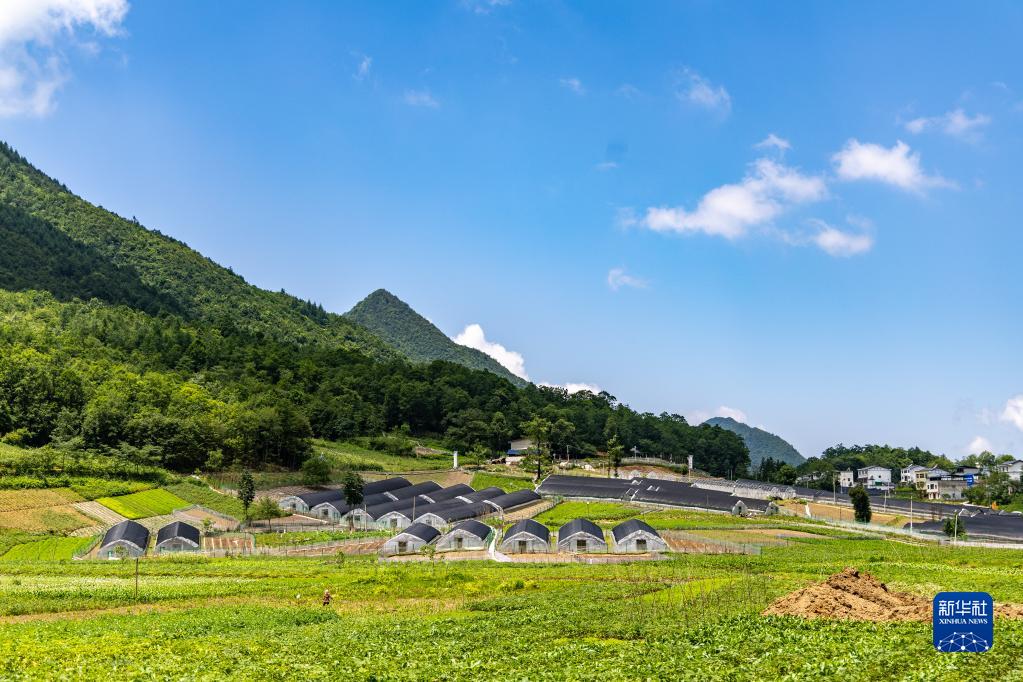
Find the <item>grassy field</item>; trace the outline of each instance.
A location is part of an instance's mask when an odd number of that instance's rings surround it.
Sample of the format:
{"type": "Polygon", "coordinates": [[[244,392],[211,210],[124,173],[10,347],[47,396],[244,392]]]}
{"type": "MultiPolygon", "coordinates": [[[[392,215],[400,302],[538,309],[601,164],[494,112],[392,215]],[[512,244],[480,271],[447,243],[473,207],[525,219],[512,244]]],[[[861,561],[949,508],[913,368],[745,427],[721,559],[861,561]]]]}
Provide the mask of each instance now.
{"type": "Polygon", "coordinates": [[[532,490],[535,486],[531,477],[521,477],[504,475],[483,471],[474,473],[470,485],[477,490],[493,486],[501,488],[507,492],[523,489],[528,489],[532,490]]]}
{"type": "Polygon", "coordinates": [[[314,449],[326,455],[340,468],[353,468],[357,470],[373,470],[397,472],[406,471],[451,469],[452,457],[448,454],[413,456],[398,456],[370,449],[353,442],[337,442],[314,440],[314,449]]]}
{"type": "Polygon", "coordinates": [[[82,501],[84,498],[69,488],[0,490],[0,512],[66,505],[70,503],[82,501]]]}
{"type": "Polygon", "coordinates": [[[76,552],[85,548],[93,542],[93,538],[65,537],[52,537],[45,539],[16,545],[0,557],[0,561],[6,562],[11,561],[46,560],[70,560],[76,552]]]}
{"type": "Polygon", "coordinates": [[[667,561],[614,565],[504,564],[444,561],[389,564],[357,559],[253,558],[212,559],[174,558],[140,562],[139,599],[134,599],[133,562],[11,562],[0,576],[0,679],[109,678],[111,657],[116,657],[118,676],[127,679],[292,679],[299,670],[303,679],[412,680],[566,679],[797,680],[1020,680],[1017,649],[1023,644],[1023,621],[997,621],[995,646],[987,655],[941,654],[933,651],[928,623],[808,622],[789,617],[762,617],[757,615],[773,598],[851,565],[871,571],[894,588],[931,596],[938,590],[989,590],[997,601],[1023,602],[1023,556],[1019,552],[911,545],[879,540],[813,539],[764,550],[763,555],[691,555],[667,561]],[[336,598],[330,608],[319,606],[319,597],[328,587],[336,598]]]}
{"type": "Polygon", "coordinates": [[[160,489],[154,489],[117,497],[106,497],[97,499],[96,501],[114,511],[130,519],[136,519],[169,514],[175,509],[189,506],[188,502],[166,490],[160,489]]]}
{"type": "Polygon", "coordinates": [[[295,546],[314,544],[340,540],[345,540],[372,537],[389,537],[391,533],[384,531],[299,531],[283,533],[254,533],[255,545],[259,547],[272,547],[295,546]]]}
{"type": "Polygon", "coordinates": [[[30,532],[53,532],[64,533],[97,524],[95,520],[83,514],[70,505],[53,507],[41,507],[4,512],[0,512],[0,528],[15,529],[30,532]]]}
{"type": "Polygon", "coordinates": [[[218,493],[202,483],[189,481],[183,483],[167,486],[166,490],[189,503],[201,505],[240,520],[244,514],[243,506],[238,498],[218,493]]]}

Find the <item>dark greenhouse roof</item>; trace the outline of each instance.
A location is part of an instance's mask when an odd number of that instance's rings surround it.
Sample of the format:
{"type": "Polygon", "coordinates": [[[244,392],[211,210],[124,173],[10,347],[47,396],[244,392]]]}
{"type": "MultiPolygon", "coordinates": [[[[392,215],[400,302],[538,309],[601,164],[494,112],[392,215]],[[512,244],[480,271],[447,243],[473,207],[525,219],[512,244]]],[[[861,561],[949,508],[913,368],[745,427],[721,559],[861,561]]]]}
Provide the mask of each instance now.
{"type": "Polygon", "coordinates": [[[577,518],[561,526],[558,531],[558,538],[559,542],[572,536],[579,533],[585,533],[604,543],[604,535],[602,530],[593,522],[587,519],[581,518],[577,518]]]}
{"type": "Polygon", "coordinates": [[[440,535],[439,531],[430,525],[422,523],[414,523],[397,535],[407,534],[422,540],[427,543],[430,543],[440,535]]]}
{"type": "Polygon", "coordinates": [[[395,477],[367,483],[363,486],[363,492],[365,496],[387,492],[410,486],[410,482],[406,479],[402,477],[395,477]]]}
{"type": "Polygon", "coordinates": [[[158,531],[157,538],[157,544],[176,538],[181,538],[192,542],[199,546],[201,545],[201,535],[199,529],[189,524],[179,521],[175,521],[163,527],[158,531]]]}
{"type": "Polygon", "coordinates": [[[402,487],[394,490],[388,491],[392,496],[399,500],[407,499],[413,497],[426,493],[434,492],[441,489],[440,485],[432,481],[427,481],[419,484],[402,487]]]}
{"type": "Polygon", "coordinates": [[[492,498],[485,502],[501,510],[505,511],[516,508],[541,499],[540,495],[531,490],[519,490],[492,498]]]}
{"type": "Polygon", "coordinates": [[[115,525],[108,530],[104,536],[101,546],[106,546],[118,540],[123,540],[131,543],[143,550],[147,548],[150,534],[148,529],[135,521],[127,520],[115,525]]]}
{"type": "Polygon", "coordinates": [[[550,536],[549,529],[544,525],[532,519],[523,519],[512,525],[505,533],[505,539],[509,538],[519,533],[527,533],[537,537],[545,542],[549,542],[550,536]]]}
{"type": "Polygon", "coordinates": [[[459,500],[451,501],[425,506],[421,510],[417,507],[415,518],[419,519],[428,514],[433,514],[448,523],[483,516],[494,512],[492,507],[484,503],[465,503],[459,500]]]}
{"type": "Polygon", "coordinates": [[[451,530],[454,531],[462,531],[467,532],[485,541],[492,531],[492,528],[486,524],[474,519],[470,519],[460,523],[451,530]]]}
{"type": "Polygon", "coordinates": [[[435,491],[422,494],[421,497],[425,498],[432,502],[439,502],[449,500],[457,497],[475,492],[473,488],[466,484],[457,484],[435,491]]]}
{"type": "Polygon", "coordinates": [[[618,542],[630,535],[638,531],[644,531],[658,537],[660,537],[657,531],[644,521],[637,519],[629,519],[612,528],[612,534],[616,542],[618,542]]]}
{"type": "Polygon", "coordinates": [[[501,496],[505,495],[505,491],[500,488],[491,486],[475,492],[458,496],[470,502],[477,502],[489,500],[501,496]]]}

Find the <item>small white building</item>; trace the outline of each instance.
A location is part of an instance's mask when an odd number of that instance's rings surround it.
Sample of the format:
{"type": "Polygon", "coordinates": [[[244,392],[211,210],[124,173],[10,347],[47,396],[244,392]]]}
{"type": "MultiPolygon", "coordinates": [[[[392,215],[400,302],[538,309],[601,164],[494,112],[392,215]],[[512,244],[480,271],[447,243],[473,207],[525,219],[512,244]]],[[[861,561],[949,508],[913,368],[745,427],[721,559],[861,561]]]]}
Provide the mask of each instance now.
{"type": "Polygon", "coordinates": [[[857,469],[857,482],[861,484],[868,489],[892,489],[892,471],[886,467],[874,465],[857,469]]]}
{"type": "Polygon", "coordinates": [[[839,486],[844,489],[846,488],[850,488],[854,485],[855,477],[854,473],[851,469],[839,472],[839,486]]]}
{"type": "Polygon", "coordinates": [[[436,544],[438,551],[457,550],[484,550],[494,530],[488,525],[476,520],[467,520],[457,525],[439,539],[436,544]]]}
{"type": "Polygon", "coordinates": [[[579,518],[568,522],[558,529],[557,549],[562,552],[589,553],[607,551],[607,544],[602,530],[594,523],[587,519],[579,518]]]}
{"type": "Polygon", "coordinates": [[[926,484],[926,492],[929,500],[960,500],[964,497],[963,492],[968,488],[965,478],[947,477],[941,478],[929,479],[926,484]]]}
{"type": "Polygon", "coordinates": [[[105,534],[96,555],[108,559],[116,559],[124,556],[135,558],[144,554],[148,548],[150,533],[147,528],[132,520],[126,520],[111,527],[105,534]]]}
{"type": "Polygon", "coordinates": [[[1023,480],[1023,460],[1016,460],[1006,462],[996,465],[996,469],[1000,472],[1007,474],[1009,478],[1014,481],[1019,481],[1023,480]]]}
{"type": "Polygon", "coordinates": [[[201,534],[198,528],[180,521],[175,521],[163,527],[158,531],[155,549],[158,553],[169,552],[197,551],[201,549],[201,534]]]}
{"type": "Polygon", "coordinates": [[[424,547],[432,543],[440,536],[440,532],[431,526],[419,523],[415,523],[405,529],[385,542],[380,551],[380,555],[389,555],[417,553],[424,547]]]}
{"type": "Polygon", "coordinates": [[[523,519],[512,525],[505,533],[500,546],[501,551],[507,553],[535,553],[548,552],[550,548],[550,531],[546,526],[532,519],[523,519]]]}
{"type": "Polygon", "coordinates": [[[668,550],[667,544],[653,527],[640,519],[630,519],[612,528],[612,536],[615,552],[623,553],[632,552],[659,552],[668,550]]]}
{"type": "Polygon", "coordinates": [[[900,483],[910,485],[915,485],[915,472],[927,469],[927,467],[916,464],[912,464],[901,469],[900,483]]]}

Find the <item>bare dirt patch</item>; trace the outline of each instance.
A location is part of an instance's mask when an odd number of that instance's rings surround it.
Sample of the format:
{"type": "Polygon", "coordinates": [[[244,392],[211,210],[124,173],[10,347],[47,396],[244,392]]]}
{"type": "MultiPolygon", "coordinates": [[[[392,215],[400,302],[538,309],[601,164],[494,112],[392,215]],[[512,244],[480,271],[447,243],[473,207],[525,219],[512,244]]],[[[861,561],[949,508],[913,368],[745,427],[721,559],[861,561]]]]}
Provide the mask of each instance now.
{"type": "MultiPolygon", "coordinates": [[[[871,575],[852,568],[846,568],[840,573],[831,576],[824,582],[812,585],[779,598],[766,609],[762,615],[789,615],[810,619],[823,618],[879,622],[900,621],[930,621],[932,613],[932,604],[930,599],[915,594],[890,591],[886,585],[871,575]]],[[[1023,619],[1023,604],[998,604],[995,609],[995,615],[1002,618],[1023,619]]]]}

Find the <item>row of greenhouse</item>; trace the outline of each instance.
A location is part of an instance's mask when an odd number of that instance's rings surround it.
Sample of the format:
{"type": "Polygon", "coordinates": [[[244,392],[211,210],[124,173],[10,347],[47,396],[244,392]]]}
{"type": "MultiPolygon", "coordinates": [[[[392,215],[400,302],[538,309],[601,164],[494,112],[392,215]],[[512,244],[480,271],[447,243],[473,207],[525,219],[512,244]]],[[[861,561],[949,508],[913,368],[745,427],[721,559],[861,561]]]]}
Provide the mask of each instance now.
{"type": "MultiPolygon", "coordinates": [[[[602,552],[629,553],[661,552],[669,550],[667,544],[653,527],[640,519],[630,519],[614,527],[610,533],[610,546],[603,530],[591,520],[579,518],[568,522],[559,528],[553,541],[548,527],[532,519],[523,519],[513,524],[504,532],[497,549],[505,554],[560,553],[598,553],[602,552]]],[[[386,555],[412,554],[422,551],[424,547],[433,546],[437,551],[458,550],[482,550],[489,546],[495,531],[491,526],[475,520],[466,520],[445,533],[425,523],[414,523],[392,537],[382,546],[380,553],[386,555]]]]}
{"type": "Polygon", "coordinates": [[[363,491],[363,500],[357,504],[346,503],[344,490],[335,489],[289,495],[281,498],[277,503],[284,510],[359,529],[401,530],[420,523],[442,530],[457,522],[513,511],[541,500],[540,495],[531,490],[519,490],[508,493],[496,486],[476,490],[465,483],[444,487],[432,481],[412,485],[406,478],[398,477],[365,484],[363,491]]]}
{"type": "MultiPolygon", "coordinates": [[[[136,521],[125,520],[109,528],[103,537],[96,552],[96,557],[111,559],[126,557],[135,558],[144,555],[149,547],[151,535],[150,530],[136,521]]],[[[200,529],[187,523],[175,520],[159,529],[155,538],[154,553],[163,553],[189,551],[198,551],[202,545],[200,529]]]]}

